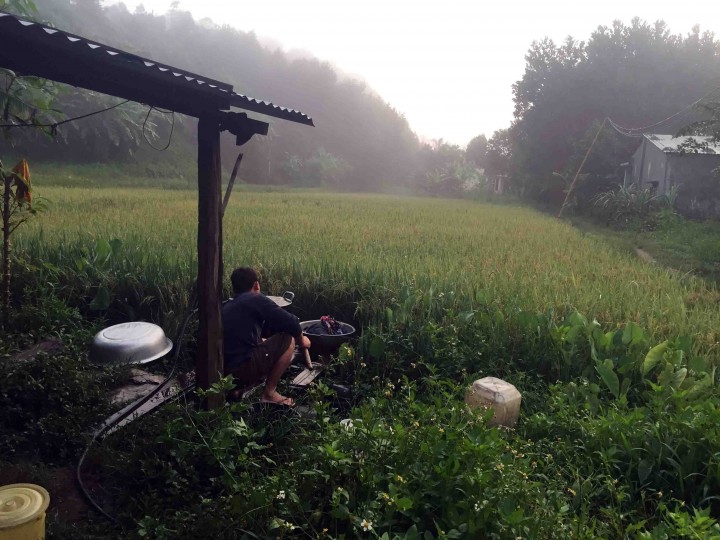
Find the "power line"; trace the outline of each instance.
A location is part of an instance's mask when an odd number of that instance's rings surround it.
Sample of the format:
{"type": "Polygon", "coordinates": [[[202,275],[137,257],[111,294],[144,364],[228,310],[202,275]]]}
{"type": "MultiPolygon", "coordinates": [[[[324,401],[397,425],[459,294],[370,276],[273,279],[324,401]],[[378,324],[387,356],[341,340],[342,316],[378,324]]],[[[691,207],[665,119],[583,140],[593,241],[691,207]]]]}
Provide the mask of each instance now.
{"type": "MultiPolygon", "coordinates": [[[[149,146],[158,151],[165,151],[171,144],[174,131],[175,119],[174,111],[167,111],[151,106],[150,106],[142,126],[142,133],[145,140],[149,146]],[[161,148],[154,146],[146,134],[146,125],[153,109],[163,114],[172,114],[171,129],[167,144],[161,148]]],[[[56,135],[58,127],[64,124],[83,119],[112,110],[130,102],[130,100],[125,100],[114,105],[82,115],[57,122],[44,124],[32,123],[10,124],[0,124],[0,128],[51,128],[51,135],[56,135]]]]}
{"type": "Polygon", "coordinates": [[[699,103],[709,97],[720,89],[720,87],[716,87],[689,105],[679,111],[660,121],[649,125],[633,128],[629,128],[621,126],[608,117],[607,119],[612,127],[621,134],[625,136],[639,138],[643,136],[641,132],[661,125],[689,111],[699,103]]]}
{"type": "Polygon", "coordinates": [[[611,127],[620,134],[626,137],[635,138],[641,138],[643,135],[640,133],[634,133],[623,128],[617,124],[608,117],[606,119],[611,127]]]}
{"type": "Polygon", "coordinates": [[[129,102],[131,100],[126,100],[111,106],[82,115],[57,122],[46,124],[37,124],[33,123],[19,124],[0,124],[0,128],[15,128],[32,127],[37,128],[50,127],[53,135],[56,133],[58,127],[64,124],[106,112],[116,108],[129,102]]]}

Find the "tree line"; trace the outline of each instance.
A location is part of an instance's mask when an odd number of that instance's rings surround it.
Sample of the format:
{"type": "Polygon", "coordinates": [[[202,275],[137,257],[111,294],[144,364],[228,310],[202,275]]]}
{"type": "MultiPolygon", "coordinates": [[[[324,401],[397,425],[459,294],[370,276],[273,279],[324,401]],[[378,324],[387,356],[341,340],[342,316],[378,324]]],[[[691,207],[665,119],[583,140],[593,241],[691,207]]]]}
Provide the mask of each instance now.
{"type": "MultiPolygon", "coordinates": [[[[526,56],[526,68],[523,77],[513,85],[514,118],[509,128],[495,133],[488,143],[490,168],[494,174],[508,175],[517,193],[548,204],[558,205],[564,198],[569,183],[603,121],[608,118],[625,127],[648,127],[637,132],[676,134],[689,125],[694,133],[718,134],[718,97],[720,93],[720,43],[710,31],[701,32],[699,25],[685,35],[671,33],[663,21],[651,24],[635,17],[628,25],[616,20],[611,26],[599,26],[585,42],[569,37],[559,44],[547,38],[533,42],[526,56]],[[704,96],[703,100],[694,107],[687,107],[704,96]]],[[[639,144],[638,138],[623,136],[606,122],[584,168],[577,196],[586,199],[622,180],[620,163],[627,161],[639,144]]]]}
{"type": "MultiPolygon", "coordinates": [[[[679,116],[674,114],[720,85],[720,43],[713,34],[695,27],[686,35],[672,34],[662,20],[652,24],[638,19],[598,27],[585,42],[569,37],[559,44],[547,38],[534,41],[527,52],[525,75],[512,86],[515,108],[510,127],[496,131],[489,139],[479,134],[464,148],[442,141],[420,141],[404,117],[362,82],[339,74],[332,65],[312,57],[291,58],[279,49],[266,48],[254,33],[195,19],[176,7],[159,16],[139,8],[131,14],[123,4],[103,7],[98,0],[37,0],[34,17],[75,33],[165,63],[233,84],[237,92],[303,111],[315,119],[314,129],[283,121],[272,121],[267,137],[256,137],[243,147],[245,155],[240,175],[244,182],[370,191],[404,188],[435,196],[456,196],[483,185],[488,177],[506,176],[513,191],[523,197],[554,205],[559,204],[588,146],[606,117],[628,127],[648,126],[668,117],[655,131],[673,134],[689,124],[691,133],[718,133],[720,91],[679,116]]],[[[194,182],[196,126],[194,119],[153,110],[141,104],[128,103],[102,114],[64,125],[52,138],[25,130],[3,130],[0,151],[41,160],[85,162],[144,163],[150,175],[176,174],[194,182]],[[172,136],[172,144],[163,153],[152,148],[163,148],[172,136]]],[[[50,90],[28,83],[37,107],[26,110],[21,99],[13,103],[20,119],[36,121],[71,117],[113,105],[117,99],[56,84],[50,90]]],[[[577,193],[586,199],[619,181],[619,164],[628,160],[639,140],[623,136],[605,125],[585,165],[577,193]]],[[[0,71],[0,101],[6,122],[14,109],[7,74],[0,71]]],[[[231,136],[222,138],[225,167],[230,169],[238,151],[231,136]]],[[[30,12],[31,0],[0,0],[0,8],[30,12]]]]}
{"type": "MultiPolygon", "coordinates": [[[[401,114],[359,80],[342,76],[329,64],[315,58],[289,58],[282,50],[266,48],[255,34],[205,20],[196,21],[190,13],[174,7],[161,16],[149,13],[141,7],[131,14],[123,3],[104,7],[96,0],[36,0],[35,6],[28,0],[0,0],[0,7],[48,23],[62,29],[167,64],[232,84],[236,92],[305,112],[315,120],[314,128],[271,119],[268,136],[254,138],[241,149],[245,155],[240,174],[243,181],[261,184],[284,184],[366,191],[399,187],[424,189],[428,170],[450,168],[446,160],[464,160],[464,150],[441,142],[422,143],[401,114]]],[[[3,130],[0,153],[28,156],[35,161],[146,163],[149,175],[175,174],[194,179],[196,128],[194,119],[150,109],[139,103],[126,103],[105,113],[64,125],[51,136],[38,130],[3,130]],[[172,143],[164,152],[153,149],[165,147],[172,137],[172,143]]],[[[0,70],[0,99],[6,121],[43,123],[77,116],[117,104],[118,99],[57,84],[46,86],[44,91],[28,87],[32,99],[14,99],[21,81],[0,70]],[[23,104],[34,100],[34,107],[27,109],[23,104]]],[[[238,152],[232,136],[222,137],[224,165],[230,169],[238,152]]]]}

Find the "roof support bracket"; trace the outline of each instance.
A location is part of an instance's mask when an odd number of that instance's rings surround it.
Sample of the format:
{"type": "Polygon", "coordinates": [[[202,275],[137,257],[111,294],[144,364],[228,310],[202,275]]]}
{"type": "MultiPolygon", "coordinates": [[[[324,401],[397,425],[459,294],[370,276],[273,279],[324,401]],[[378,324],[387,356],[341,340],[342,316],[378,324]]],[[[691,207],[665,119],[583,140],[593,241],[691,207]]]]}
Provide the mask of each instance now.
{"type": "Polygon", "coordinates": [[[220,130],[229,132],[236,136],[236,145],[241,146],[250,140],[254,134],[263,135],[267,135],[269,126],[268,123],[249,118],[246,113],[224,112],[220,114],[220,130]]]}

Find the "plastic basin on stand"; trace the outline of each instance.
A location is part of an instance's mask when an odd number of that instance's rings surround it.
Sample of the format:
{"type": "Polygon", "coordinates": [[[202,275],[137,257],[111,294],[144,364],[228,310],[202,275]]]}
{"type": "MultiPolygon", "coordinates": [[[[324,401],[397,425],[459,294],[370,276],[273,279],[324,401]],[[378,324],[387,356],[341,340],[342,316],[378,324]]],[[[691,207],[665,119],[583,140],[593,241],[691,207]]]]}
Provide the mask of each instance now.
{"type": "Polygon", "coordinates": [[[341,344],[350,340],[354,335],[356,331],[352,325],[338,321],[342,333],[336,334],[326,334],[319,319],[299,322],[303,332],[311,341],[311,352],[317,354],[336,354],[341,344]]]}

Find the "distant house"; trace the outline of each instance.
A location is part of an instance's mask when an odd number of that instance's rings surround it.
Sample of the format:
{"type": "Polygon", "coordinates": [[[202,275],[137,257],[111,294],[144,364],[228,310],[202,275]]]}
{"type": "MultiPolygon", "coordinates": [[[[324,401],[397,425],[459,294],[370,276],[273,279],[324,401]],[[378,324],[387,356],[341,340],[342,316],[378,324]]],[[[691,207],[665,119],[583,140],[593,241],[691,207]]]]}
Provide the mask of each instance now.
{"type": "Polygon", "coordinates": [[[720,217],[720,178],[716,170],[720,168],[720,144],[712,142],[711,137],[693,136],[676,137],[664,134],[644,134],[640,145],[633,155],[626,177],[626,185],[629,179],[635,184],[644,189],[651,189],[660,194],[668,193],[673,186],[680,186],[676,203],[679,210],[701,217],[720,217]]]}
{"type": "Polygon", "coordinates": [[[507,175],[503,175],[499,174],[492,177],[489,183],[489,189],[493,194],[502,195],[506,188],[509,180],[507,175]]]}

